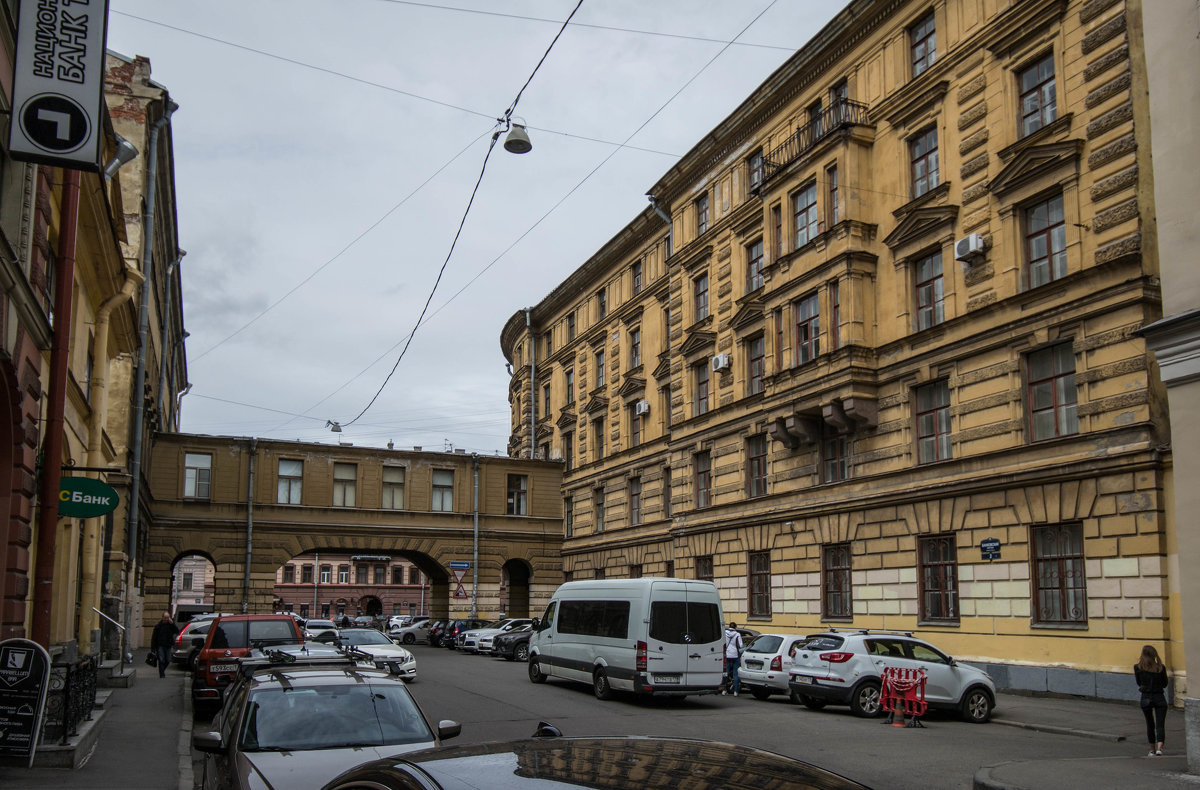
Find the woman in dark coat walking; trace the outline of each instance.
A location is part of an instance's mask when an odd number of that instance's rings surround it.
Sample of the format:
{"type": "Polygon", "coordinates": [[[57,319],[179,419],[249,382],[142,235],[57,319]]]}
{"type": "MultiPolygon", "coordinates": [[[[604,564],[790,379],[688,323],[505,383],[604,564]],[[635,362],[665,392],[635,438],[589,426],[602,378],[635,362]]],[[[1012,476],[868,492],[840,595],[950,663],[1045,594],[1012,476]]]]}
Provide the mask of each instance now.
{"type": "Polygon", "coordinates": [[[165,677],[166,669],[169,663],[173,646],[180,631],[173,621],[169,612],[164,611],[159,623],[153,628],[150,647],[157,657],[157,666],[160,678],[165,677]]]}
{"type": "Polygon", "coordinates": [[[1167,671],[1153,646],[1147,645],[1143,647],[1139,661],[1134,667],[1135,678],[1140,692],[1140,705],[1146,720],[1148,741],[1150,746],[1149,756],[1161,756],[1164,743],[1167,704],[1165,693],[1168,681],[1167,671]]]}

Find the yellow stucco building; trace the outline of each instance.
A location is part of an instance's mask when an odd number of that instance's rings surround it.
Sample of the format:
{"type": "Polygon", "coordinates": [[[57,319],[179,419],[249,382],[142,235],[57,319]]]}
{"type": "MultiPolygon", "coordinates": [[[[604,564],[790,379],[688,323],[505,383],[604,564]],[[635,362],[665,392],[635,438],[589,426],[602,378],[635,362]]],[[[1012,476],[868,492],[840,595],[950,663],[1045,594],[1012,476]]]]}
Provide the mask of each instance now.
{"type": "Polygon", "coordinates": [[[1173,670],[1176,693],[1186,688],[1178,599],[1173,593],[1170,436],[1165,391],[1139,329],[1161,317],[1145,65],[1138,0],[1073,0],[892,2],[857,0],[843,10],[648,190],[652,204],[534,307],[515,313],[501,333],[502,350],[513,365],[511,453],[564,461],[567,578],[673,575],[713,579],[729,617],[757,628],[808,633],[839,626],[917,631],[955,655],[988,665],[1001,687],[1123,698],[1137,694],[1129,673],[1143,643],[1156,644],[1173,670]]]}

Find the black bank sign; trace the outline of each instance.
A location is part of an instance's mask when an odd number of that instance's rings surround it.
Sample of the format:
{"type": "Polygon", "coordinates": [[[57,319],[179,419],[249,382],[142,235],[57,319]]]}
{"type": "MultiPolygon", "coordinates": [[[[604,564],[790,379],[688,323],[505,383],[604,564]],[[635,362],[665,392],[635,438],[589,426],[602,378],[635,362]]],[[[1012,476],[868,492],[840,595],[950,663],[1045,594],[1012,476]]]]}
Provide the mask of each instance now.
{"type": "Polygon", "coordinates": [[[115,510],[119,502],[119,495],[114,489],[101,481],[89,478],[64,476],[60,478],[60,488],[58,510],[59,516],[86,518],[105,515],[115,510]]]}
{"type": "Polygon", "coordinates": [[[21,0],[17,35],[16,70],[14,77],[12,121],[10,125],[9,150],[14,159],[89,171],[100,171],[104,61],[108,0],[21,0]]]}

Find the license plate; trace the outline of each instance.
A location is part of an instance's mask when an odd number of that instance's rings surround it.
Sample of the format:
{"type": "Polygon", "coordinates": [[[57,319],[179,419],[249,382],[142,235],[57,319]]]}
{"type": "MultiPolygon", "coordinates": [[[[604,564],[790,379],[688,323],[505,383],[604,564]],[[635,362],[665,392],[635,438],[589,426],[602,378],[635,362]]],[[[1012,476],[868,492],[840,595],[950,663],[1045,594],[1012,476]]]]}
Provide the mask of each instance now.
{"type": "Polygon", "coordinates": [[[654,682],[661,685],[674,684],[680,684],[680,677],[677,675],[654,675],[654,682]]]}
{"type": "Polygon", "coordinates": [[[808,676],[798,675],[800,676],[795,676],[796,684],[811,684],[815,683],[815,678],[808,676]]]}
{"type": "Polygon", "coordinates": [[[214,673],[232,673],[236,672],[238,668],[238,664],[215,664],[210,666],[210,671],[214,673]]]}
{"type": "Polygon", "coordinates": [[[745,663],[748,668],[761,669],[764,663],[760,661],[746,661],[745,663]]]}

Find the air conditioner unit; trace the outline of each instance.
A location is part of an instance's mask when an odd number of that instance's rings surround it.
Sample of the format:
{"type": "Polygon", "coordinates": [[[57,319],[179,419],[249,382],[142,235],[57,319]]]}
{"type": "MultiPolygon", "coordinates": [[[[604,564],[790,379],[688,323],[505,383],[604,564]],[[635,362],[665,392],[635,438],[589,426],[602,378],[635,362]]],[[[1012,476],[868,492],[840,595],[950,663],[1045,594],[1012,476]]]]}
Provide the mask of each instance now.
{"type": "Polygon", "coordinates": [[[648,414],[650,410],[650,403],[645,400],[640,400],[635,403],[634,411],[636,416],[648,414]]]}
{"type": "Polygon", "coordinates": [[[985,244],[984,237],[980,234],[974,233],[960,239],[955,242],[955,259],[962,261],[970,261],[982,256],[985,250],[985,244]]]}
{"type": "Polygon", "coordinates": [[[717,372],[728,370],[731,365],[730,355],[725,353],[721,353],[711,357],[711,367],[712,371],[717,372]]]}

